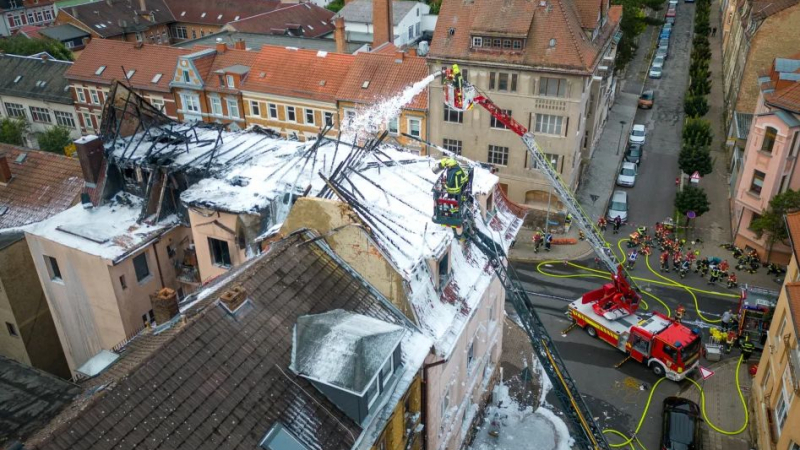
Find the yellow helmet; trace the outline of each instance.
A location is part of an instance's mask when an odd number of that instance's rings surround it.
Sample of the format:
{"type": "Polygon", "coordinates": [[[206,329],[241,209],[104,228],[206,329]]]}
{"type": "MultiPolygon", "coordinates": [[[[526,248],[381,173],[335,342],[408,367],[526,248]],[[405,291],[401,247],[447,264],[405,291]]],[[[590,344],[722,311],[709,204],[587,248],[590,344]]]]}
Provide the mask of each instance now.
{"type": "Polygon", "coordinates": [[[457,64],[453,64],[453,70],[452,68],[453,74],[457,74],[460,73],[460,69],[458,65],[457,64]]]}

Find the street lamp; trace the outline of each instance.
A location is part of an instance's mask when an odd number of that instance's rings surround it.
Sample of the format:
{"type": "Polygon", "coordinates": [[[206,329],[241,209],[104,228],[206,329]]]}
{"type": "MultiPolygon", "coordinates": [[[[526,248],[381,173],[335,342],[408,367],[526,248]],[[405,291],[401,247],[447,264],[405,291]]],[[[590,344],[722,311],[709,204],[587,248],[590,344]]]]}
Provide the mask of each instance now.
{"type": "Polygon", "coordinates": [[[619,122],[621,126],[618,143],[616,154],[617,155],[619,155],[620,151],[622,137],[623,135],[624,127],[627,122],[623,120],[619,122]]]}

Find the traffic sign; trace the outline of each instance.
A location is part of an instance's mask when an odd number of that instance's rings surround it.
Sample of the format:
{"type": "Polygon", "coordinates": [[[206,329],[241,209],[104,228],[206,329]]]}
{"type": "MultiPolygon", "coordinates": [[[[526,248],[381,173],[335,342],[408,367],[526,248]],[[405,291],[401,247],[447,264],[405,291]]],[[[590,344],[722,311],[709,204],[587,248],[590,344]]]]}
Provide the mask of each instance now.
{"type": "Polygon", "coordinates": [[[699,173],[699,171],[696,171],[691,175],[690,180],[690,181],[694,183],[698,183],[699,182],[701,177],[699,173]]]}
{"type": "Polygon", "coordinates": [[[691,210],[686,212],[686,216],[690,219],[693,219],[697,217],[697,215],[695,211],[691,210]]]}
{"type": "Polygon", "coordinates": [[[700,373],[704,381],[714,375],[714,371],[712,371],[701,366],[699,367],[700,373]]]}

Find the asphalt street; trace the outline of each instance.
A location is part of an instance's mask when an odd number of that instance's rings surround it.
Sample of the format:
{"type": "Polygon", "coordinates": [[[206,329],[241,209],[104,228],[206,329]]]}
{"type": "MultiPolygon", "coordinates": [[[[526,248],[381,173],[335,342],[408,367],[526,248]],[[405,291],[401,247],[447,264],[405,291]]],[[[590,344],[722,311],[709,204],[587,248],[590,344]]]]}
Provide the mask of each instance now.
{"type": "MultiPolygon", "coordinates": [[[[566,335],[561,333],[572,323],[564,314],[568,302],[575,300],[588,291],[598,288],[603,281],[598,278],[557,278],[541,274],[537,269],[537,264],[514,264],[516,271],[529,294],[530,300],[548,330],[579,389],[601,427],[616,429],[628,435],[635,429],[646,403],[652,385],[659,379],[644,366],[633,361],[626,362],[619,368],[614,367],[625,358],[624,353],[597,339],[592,338],[579,328],[575,328],[566,335]]],[[[660,448],[661,420],[661,404],[664,398],[677,393],[681,387],[672,381],[661,384],[654,395],[651,407],[638,436],[646,448],[660,448]]],[[[659,297],[672,310],[680,304],[687,306],[686,323],[698,325],[707,332],[707,326],[698,319],[691,296],[683,289],[667,287],[642,280],[639,284],[643,290],[659,297]]],[[[697,293],[701,312],[709,319],[718,319],[725,310],[737,305],[736,299],[697,293]]],[[[542,270],[552,275],[567,275],[581,273],[578,269],[559,262],[541,265],[542,270]]],[[[721,287],[713,288],[693,274],[683,280],[705,289],[736,293],[721,287]]],[[[636,277],[657,280],[641,263],[632,273],[636,277]]],[[[666,308],[650,299],[649,307],[664,313],[666,308]]],[[[594,261],[577,261],[590,267],[594,261]]],[[[610,442],[617,442],[614,437],[609,437],[610,442]]],[[[554,397],[550,402],[558,405],[554,397]]]]}

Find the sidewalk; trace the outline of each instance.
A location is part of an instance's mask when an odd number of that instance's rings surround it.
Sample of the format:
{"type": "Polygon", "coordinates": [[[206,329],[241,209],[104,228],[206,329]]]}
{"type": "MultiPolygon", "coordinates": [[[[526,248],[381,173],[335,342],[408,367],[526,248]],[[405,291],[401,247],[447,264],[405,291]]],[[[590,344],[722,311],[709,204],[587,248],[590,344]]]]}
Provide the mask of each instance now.
{"type": "Polygon", "coordinates": [[[550,252],[546,251],[542,243],[539,253],[535,253],[532,238],[534,230],[523,228],[518,233],[516,242],[509,254],[509,261],[514,262],[531,262],[549,260],[575,260],[583,258],[593,253],[592,247],[585,241],[578,240],[578,226],[572,226],[569,232],[565,234],[553,234],[554,238],[572,238],[576,240],[576,244],[570,245],[552,245],[550,252]]]}
{"type": "MultiPolygon", "coordinates": [[[[698,374],[698,383],[702,386],[705,393],[705,405],[707,416],[710,422],[720,429],[727,431],[737,431],[745,421],[745,411],[735,387],[736,369],[739,353],[736,349],[730,354],[724,356],[722,361],[711,364],[701,359],[701,364],[715,373],[706,381],[702,381],[698,374]]],[[[749,432],[746,428],[741,434],[730,436],[715,431],[706,423],[704,427],[704,450],[749,450],[749,432]]],[[[740,383],[745,400],[749,402],[751,379],[747,371],[748,364],[743,362],[738,374],[740,383]]],[[[689,399],[700,405],[701,401],[699,392],[693,385],[686,383],[679,395],[689,399]]],[[[751,363],[756,361],[755,357],[751,359],[751,363]]]]}

